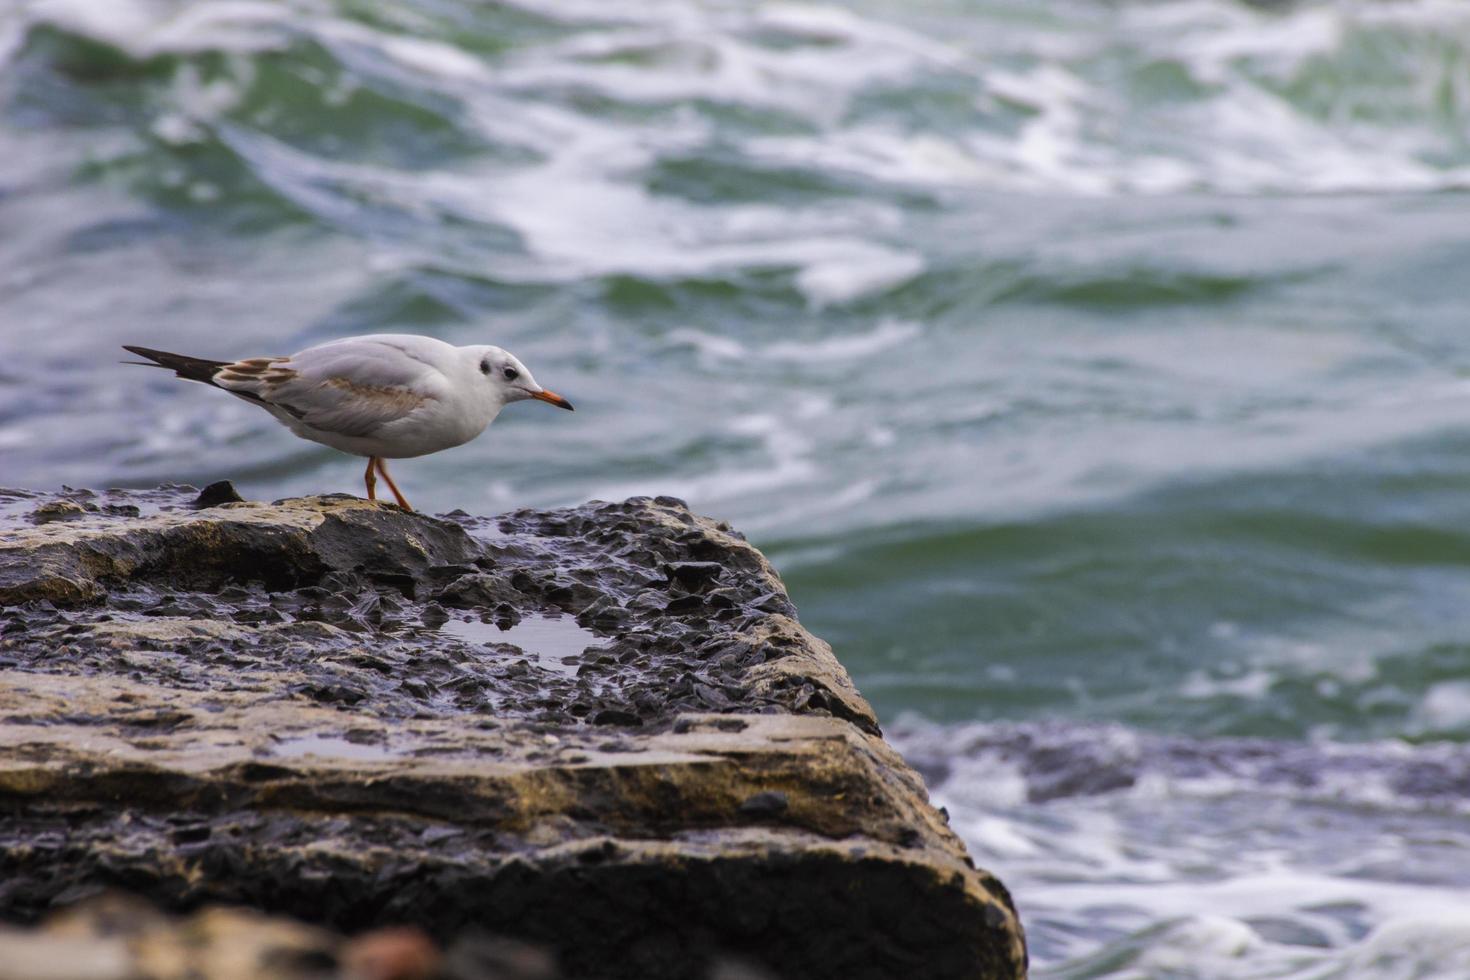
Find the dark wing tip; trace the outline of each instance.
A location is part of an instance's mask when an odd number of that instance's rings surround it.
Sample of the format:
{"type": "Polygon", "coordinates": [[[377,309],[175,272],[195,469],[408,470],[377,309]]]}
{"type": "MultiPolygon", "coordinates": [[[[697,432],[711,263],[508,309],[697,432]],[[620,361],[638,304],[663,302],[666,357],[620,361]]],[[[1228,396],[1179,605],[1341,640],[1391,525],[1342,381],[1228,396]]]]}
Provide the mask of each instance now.
{"type": "Polygon", "coordinates": [[[122,349],[147,359],[142,361],[123,361],[119,363],[143,366],[160,367],[164,366],[155,356],[158,352],[143,347],[132,345],[122,345],[122,349]]]}
{"type": "MultiPolygon", "coordinates": [[[[123,349],[144,358],[146,362],[145,366],[155,366],[173,370],[178,377],[188,380],[212,383],[212,377],[221,368],[226,366],[226,362],[207,360],[134,345],[122,345],[123,349]]],[[[143,362],[124,362],[128,363],[145,363],[143,362]]]]}

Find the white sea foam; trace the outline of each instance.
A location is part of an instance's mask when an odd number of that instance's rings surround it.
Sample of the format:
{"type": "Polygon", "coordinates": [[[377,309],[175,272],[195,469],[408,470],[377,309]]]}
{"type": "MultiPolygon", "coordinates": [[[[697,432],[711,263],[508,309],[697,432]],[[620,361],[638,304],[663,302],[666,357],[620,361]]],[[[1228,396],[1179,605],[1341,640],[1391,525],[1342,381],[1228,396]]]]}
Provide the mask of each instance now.
{"type": "Polygon", "coordinates": [[[814,342],[777,341],[765,346],[763,356],[771,359],[792,361],[805,364],[866,358],[895,348],[919,336],[923,329],[916,323],[890,320],[879,324],[870,332],[851,335],[833,336],[814,342]]]}
{"type": "Polygon", "coordinates": [[[1470,731],[1470,680],[1448,680],[1434,684],[1425,693],[1414,713],[1412,724],[1419,734],[1440,735],[1470,731]]]}
{"type": "Polygon", "coordinates": [[[1192,699],[1208,699],[1225,696],[1257,699],[1265,695],[1280,678],[1276,671],[1265,669],[1250,670],[1233,677],[1212,676],[1203,670],[1192,671],[1185,679],[1179,689],[1180,696],[1192,699]]]}
{"type": "Polygon", "coordinates": [[[797,277],[797,284],[815,305],[847,302],[887,289],[910,279],[923,269],[925,263],[918,254],[882,247],[868,249],[866,254],[850,254],[804,265],[797,277]]]}
{"type": "Polygon", "coordinates": [[[26,37],[26,24],[18,18],[7,20],[0,17],[0,68],[5,67],[16,53],[20,51],[26,37]]]}
{"type": "Polygon", "coordinates": [[[1454,895],[1441,908],[1420,910],[1412,914],[1396,914],[1374,928],[1371,933],[1332,964],[1331,971],[1316,974],[1321,977],[1360,978],[1379,980],[1459,980],[1470,975],[1470,907],[1465,904],[1462,895],[1454,895]]]}
{"type": "Polygon", "coordinates": [[[283,46],[288,39],[292,13],[285,5],[257,0],[219,0],[209,3],[190,3],[179,0],[110,0],[104,4],[86,0],[40,0],[22,11],[29,21],[55,24],[65,29],[104,40],[141,58],[167,53],[188,53],[217,49],[243,53],[269,50],[283,46]]]}
{"type": "Polygon", "coordinates": [[[889,729],[903,752],[937,777],[930,790],[980,863],[999,874],[1017,897],[1031,938],[1037,977],[1144,979],[1165,975],[1200,980],[1390,980],[1457,977],[1470,947],[1470,901],[1463,892],[1468,837],[1460,815],[1438,803],[1426,808],[1392,784],[1410,766],[1445,765],[1446,787],[1459,784],[1455,767],[1470,761],[1463,746],[1337,745],[1161,739],[1110,727],[935,725],[908,718],[889,729]],[[1137,777],[1104,792],[1037,798],[1035,792],[1065,770],[1084,788],[1093,774],[1121,764],[1137,777]],[[1310,808],[1285,802],[1292,798],[1315,800],[1310,808]]]}
{"type": "Polygon", "coordinates": [[[1120,25],[1162,64],[1178,65],[1207,93],[1169,109],[1167,117],[1140,126],[1130,118],[1133,108],[1080,77],[1098,55],[1098,41],[1060,48],[1039,34],[1022,64],[1013,67],[948,57],[943,62],[958,75],[973,75],[989,102],[1025,106],[1033,116],[1012,137],[979,126],[956,133],[906,133],[860,121],[811,137],[777,137],[753,141],[752,152],[785,162],[818,161],[887,181],[1000,186],[1023,190],[1060,190],[1076,194],[1169,193],[1205,188],[1237,192],[1281,191],[1406,190],[1461,187],[1470,181],[1470,167],[1437,161],[1448,133],[1324,123],[1261,84],[1262,73],[1285,79],[1312,58],[1338,57],[1350,45],[1352,33],[1390,26],[1421,33],[1417,40],[1428,45],[1436,29],[1453,31],[1466,23],[1466,13],[1443,5],[1405,4],[1402,16],[1383,6],[1342,4],[1294,11],[1284,18],[1235,4],[1207,2],[1122,7],[1120,25]],[[1114,144],[1112,135],[1120,130],[1157,133],[1149,150],[1114,144]]]}
{"type": "Polygon", "coordinates": [[[400,37],[386,37],[381,44],[384,51],[404,65],[426,73],[435,74],[462,81],[484,82],[490,78],[490,72],[481,60],[447,44],[419,38],[400,37]]]}
{"type": "MultiPolygon", "coordinates": [[[[425,83],[446,85],[471,114],[513,141],[516,126],[561,103],[566,92],[591,92],[623,104],[677,104],[698,100],[801,115],[817,127],[810,135],[750,136],[742,148],[753,157],[853,170],[883,181],[1088,194],[1170,193],[1207,187],[1232,192],[1437,189],[1470,186],[1470,163],[1449,161],[1455,137],[1417,118],[1411,125],[1367,121],[1346,125],[1288,101],[1279,91],[1314,62],[1345,57],[1367,32],[1394,31],[1411,50],[1464,34],[1470,18],[1463,5],[1427,0],[1384,5],[1337,2],[1268,12],[1221,0],[1127,5],[1058,22],[1012,23],[990,38],[944,37],[914,28],[898,10],[857,12],[833,6],[780,4],[744,10],[697,3],[628,4],[572,2],[528,5],[528,11],[579,28],[563,37],[524,47],[496,64],[435,39],[387,34],[317,7],[302,10],[256,0],[187,4],[159,0],[43,0],[8,20],[2,36],[18,38],[24,22],[46,22],[106,40],[140,56],[213,50],[246,53],[281,47],[301,34],[370,49],[425,83]],[[974,86],[978,108],[1023,107],[1031,117],[1012,131],[993,126],[984,110],[967,124],[908,128],[847,109],[865,93],[921,85],[932,76],[974,86]],[[1154,64],[1176,66],[1197,88],[1193,96],[1137,118],[1138,108],[1090,80],[1118,37],[1154,64]],[[1146,146],[1118,144],[1118,131],[1142,134],[1146,146]],[[789,42],[771,47],[760,39],[773,33],[789,42]]],[[[1439,84],[1433,58],[1414,64],[1424,88],[1439,84]]],[[[812,272],[814,298],[847,294],[812,272]]]]}
{"type": "Polygon", "coordinates": [[[712,334],[690,328],[680,328],[670,332],[666,338],[672,344],[691,347],[712,361],[779,361],[812,366],[871,357],[894,348],[919,336],[922,331],[919,325],[909,322],[885,320],[868,332],[830,336],[811,341],[778,340],[757,344],[746,344],[727,336],[712,334]]]}

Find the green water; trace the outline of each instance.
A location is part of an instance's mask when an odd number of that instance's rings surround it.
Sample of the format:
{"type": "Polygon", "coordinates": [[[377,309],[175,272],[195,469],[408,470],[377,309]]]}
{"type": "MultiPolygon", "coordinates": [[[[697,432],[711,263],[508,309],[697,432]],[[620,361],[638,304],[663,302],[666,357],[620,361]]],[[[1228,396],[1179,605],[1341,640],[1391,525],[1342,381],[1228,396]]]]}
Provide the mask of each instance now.
{"type": "Polygon", "coordinates": [[[31,487],[233,481],[250,497],[361,489],[358,463],[295,439],[245,403],[116,364],[122,342],[219,357],[284,353],[336,336],[392,329],[507,347],[579,407],[575,416],[515,405],[475,444],[394,468],[420,509],[484,511],[649,493],[672,493],[744,529],[780,566],[807,625],[828,639],[952,813],[975,853],[1016,891],[1044,976],[1461,978],[1470,974],[1470,789],[1470,249],[1470,6],[1448,0],[1243,5],[1235,2],[630,2],[61,0],[0,6],[0,482],[31,487]],[[1037,792],[1049,764],[1129,773],[1106,791],[1037,792]]]}

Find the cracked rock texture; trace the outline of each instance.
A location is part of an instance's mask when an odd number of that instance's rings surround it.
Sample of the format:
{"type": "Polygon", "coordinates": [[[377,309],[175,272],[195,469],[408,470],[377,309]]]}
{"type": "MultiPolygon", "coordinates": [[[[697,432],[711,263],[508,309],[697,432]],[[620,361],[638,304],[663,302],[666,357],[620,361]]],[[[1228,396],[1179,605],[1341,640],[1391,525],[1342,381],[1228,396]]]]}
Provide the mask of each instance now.
{"type": "Polygon", "coordinates": [[[916,775],[882,739],[874,715],[826,644],[805,631],[770,564],[738,534],[665,497],[480,518],[457,512],[435,519],[344,496],[238,503],[228,488],[0,495],[0,919],[22,924],[104,889],[125,889],[176,913],[224,902],[290,916],[343,933],[407,924],[447,947],[464,936],[490,932],[552,951],[565,977],[700,978],[732,956],[773,977],[1023,977],[1025,943],[1009,897],[996,879],[973,866],[916,775]]]}

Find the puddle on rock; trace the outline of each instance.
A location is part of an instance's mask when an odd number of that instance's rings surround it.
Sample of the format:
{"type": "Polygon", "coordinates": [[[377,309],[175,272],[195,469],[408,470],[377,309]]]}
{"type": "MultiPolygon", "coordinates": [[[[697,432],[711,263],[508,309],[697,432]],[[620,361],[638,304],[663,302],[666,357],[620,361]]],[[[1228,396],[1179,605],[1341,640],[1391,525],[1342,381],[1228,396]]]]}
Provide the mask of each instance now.
{"type": "Polygon", "coordinates": [[[451,619],[434,628],[474,645],[509,644],[521,649],[530,660],[542,668],[566,677],[576,676],[584,650],[603,641],[589,630],[579,626],[571,616],[555,617],[539,614],[527,614],[510,629],[502,629],[493,622],[451,619]]]}
{"type": "Polygon", "coordinates": [[[272,749],[273,754],[280,757],[293,758],[316,756],[324,758],[344,758],[362,761],[384,761],[398,757],[386,746],[380,744],[356,742],[342,736],[332,735],[307,735],[281,738],[272,749]]]}

